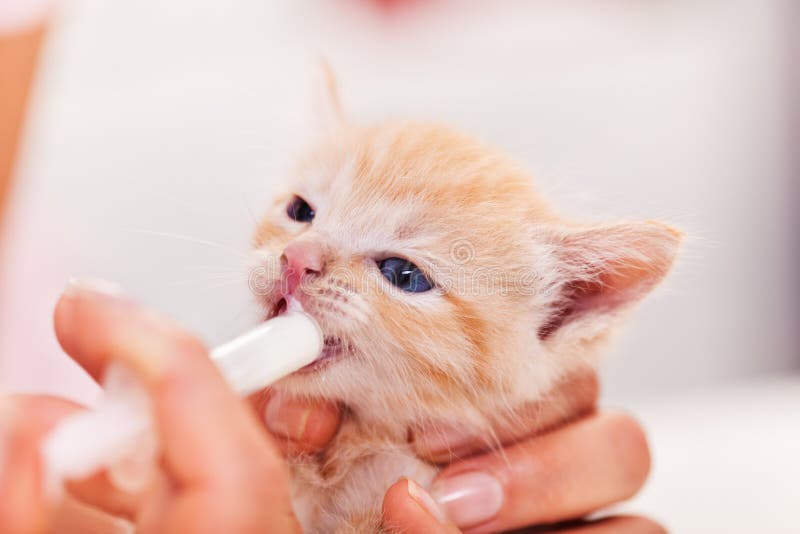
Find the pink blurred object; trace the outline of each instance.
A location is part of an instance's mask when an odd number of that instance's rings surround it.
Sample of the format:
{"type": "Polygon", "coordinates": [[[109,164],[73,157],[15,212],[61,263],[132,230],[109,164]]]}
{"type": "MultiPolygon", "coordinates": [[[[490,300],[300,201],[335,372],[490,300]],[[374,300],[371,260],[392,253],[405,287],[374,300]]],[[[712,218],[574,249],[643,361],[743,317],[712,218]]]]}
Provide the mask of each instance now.
{"type": "Polygon", "coordinates": [[[55,303],[63,288],[66,278],[62,272],[64,255],[60,252],[52,223],[46,228],[30,214],[12,204],[0,243],[0,392],[46,393],[63,396],[84,404],[93,402],[99,390],[96,385],[60,348],[53,332],[52,317],[55,303]]]}
{"type": "Polygon", "coordinates": [[[422,2],[419,0],[371,0],[372,3],[377,5],[381,9],[387,12],[391,11],[395,11],[404,6],[414,4],[418,4],[422,2]]]}
{"type": "Polygon", "coordinates": [[[39,23],[44,20],[47,14],[52,8],[56,0],[2,0],[0,3],[0,34],[7,34],[22,30],[39,23]]]}

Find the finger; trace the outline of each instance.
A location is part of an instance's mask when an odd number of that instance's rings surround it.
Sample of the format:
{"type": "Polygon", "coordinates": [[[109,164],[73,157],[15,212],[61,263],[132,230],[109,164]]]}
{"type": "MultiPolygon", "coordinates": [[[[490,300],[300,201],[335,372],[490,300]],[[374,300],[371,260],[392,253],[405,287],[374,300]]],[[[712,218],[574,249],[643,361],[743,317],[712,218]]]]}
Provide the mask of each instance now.
{"type": "Polygon", "coordinates": [[[390,487],[384,498],[382,509],[382,524],[383,530],[391,534],[421,533],[440,534],[452,534],[460,532],[457,527],[448,521],[443,511],[430,495],[414,481],[403,478],[390,487]]]}
{"type": "Polygon", "coordinates": [[[109,328],[118,318],[135,309],[136,303],[117,286],[103,280],[70,280],[54,311],[54,326],[57,339],[66,353],[82,367],[93,378],[99,382],[102,378],[105,367],[108,362],[108,355],[105,351],[109,344],[109,328]],[[97,306],[75,306],[73,297],[77,297],[81,286],[87,290],[81,292],[80,298],[84,300],[92,299],[96,301],[97,306]],[[105,302],[105,314],[98,314],[98,308],[105,302]]]}
{"type": "MultiPolygon", "coordinates": [[[[612,516],[595,520],[572,522],[544,529],[540,528],[531,529],[531,532],[542,533],[577,534],[667,534],[666,529],[649,518],[638,516],[612,516]]],[[[521,530],[517,534],[523,534],[527,530],[521,530]]]]}
{"type": "Polygon", "coordinates": [[[487,441],[485,434],[467,433],[464,428],[432,423],[428,425],[412,430],[414,448],[419,456],[435,463],[448,463],[487,450],[498,443],[507,444],[535,435],[591,412],[596,404],[599,393],[598,379],[594,370],[588,369],[575,373],[563,380],[543,399],[514,410],[512,418],[514,425],[503,424],[502,418],[493,422],[496,440],[487,441]]]}
{"type": "Polygon", "coordinates": [[[171,504],[174,499],[174,494],[175,490],[170,481],[163,472],[156,472],[150,489],[149,498],[145,500],[136,518],[136,534],[160,533],[167,532],[164,523],[164,518],[168,516],[171,504]]]}
{"type": "Polygon", "coordinates": [[[12,533],[44,532],[49,524],[50,509],[46,504],[42,493],[40,460],[37,453],[41,434],[37,421],[28,421],[17,416],[17,408],[7,399],[0,408],[0,445],[3,449],[0,461],[0,531],[12,533]]]}
{"type": "Polygon", "coordinates": [[[261,416],[266,427],[276,439],[283,453],[290,456],[317,452],[326,446],[336,434],[341,420],[341,411],[338,404],[332,402],[297,399],[283,393],[271,391],[253,396],[250,400],[256,411],[261,416]]]}
{"type": "Polygon", "coordinates": [[[15,396],[2,399],[0,406],[0,531],[12,533],[44,532],[52,519],[53,504],[47,501],[43,492],[43,474],[39,448],[41,440],[60,418],[78,409],[73,403],[50,397],[15,396]]]}
{"type": "Polygon", "coordinates": [[[82,503],[91,506],[111,515],[132,520],[136,515],[143,497],[141,493],[133,494],[118,489],[109,478],[108,474],[105,470],[95,474],[84,480],[75,480],[67,481],[66,488],[70,495],[82,503]]]}
{"type": "Polygon", "coordinates": [[[444,508],[451,519],[460,527],[476,532],[507,530],[531,524],[546,524],[582,516],[608,505],[631,497],[643,484],[649,471],[650,459],[646,438],[637,423],[628,416],[617,413],[599,413],[554,431],[507,448],[500,452],[490,453],[451,465],[439,474],[430,492],[444,508]]]}
{"type": "MultiPolygon", "coordinates": [[[[34,434],[38,437],[38,442],[30,449],[38,454],[39,448],[39,443],[58,422],[68,416],[83,410],[84,408],[68,400],[50,396],[40,395],[13,395],[5,400],[13,403],[16,420],[35,428],[34,434]]],[[[124,517],[130,517],[134,514],[139,497],[119,490],[108,480],[106,473],[102,472],[84,480],[69,481],[66,487],[67,491],[80,502],[97,508],[109,514],[124,517]]]]}
{"type": "MultiPolygon", "coordinates": [[[[219,492],[235,494],[238,500],[224,499],[213,510],[220,513],[241,512],[250,505],[263,509],[263,502],[270,502],[276,524],[269,525],[278,531],[292,515],[288,489],[288,470],[277,449],[245,403],[234,394],[210,359],[202,343],[170,321],[107,292],[99,292],[78,283],[67,289],[57,305],[56,326],[62,345],[79,361],[90,362],[99,373],[112,361],[123,363],[135,372],[151,396],[155,423],[161,442],[164,466],[176,485],[192,497],[191,488],[212,488],[219,492]],[[103,335],[92,335],[101,330],[103,335]]],[[[207,490],[203,495],[206,506],[214,506],[207,490]]]]}
{"type": "Polygon", "coordinates": [[[80,501],[69,495],[65,495],[56,512],[50,530],[55,533],[131,534],[130,523],[126,520],[116,516],[110,515],[99,509],[80,501]]]}

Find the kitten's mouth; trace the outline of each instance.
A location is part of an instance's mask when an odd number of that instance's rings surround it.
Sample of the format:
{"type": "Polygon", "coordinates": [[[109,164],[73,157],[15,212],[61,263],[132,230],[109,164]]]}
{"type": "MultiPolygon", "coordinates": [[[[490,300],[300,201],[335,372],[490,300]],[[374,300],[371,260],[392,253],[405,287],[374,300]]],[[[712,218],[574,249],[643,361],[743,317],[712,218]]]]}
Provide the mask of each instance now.
{"type": "MultiPolygon", "coordinates": [[[[335,336],[326,335],[323,331],[324,337],[323,348],[316,360],[298,370],[295,374],[304,374],[314,372],[326,367],[345,353],[344,348],[345,346],[341,339],[335,336]]],[[[274,318],[286,312],[288,308],[288,304],[286,298],[280,298],[268,313],[267,320],[274,318]]]]}
{"type": "Polygon", "coordinates": [[[304,374],[316,372],[328,366],[344,353],[343,348],[343,344],[340,339],[326,336],[325,335],[324,340],[323,348],[321,353],[316,360],[298,370],[295,374],[304,374]]]}
{"type": "Polygon", "coordinates": [[[272,308],[268,314],[266,318],[268,320],[278,316],[284,313],[287,309],[287,302],[285,298],[280,298],[277,302],[272,308]]]}

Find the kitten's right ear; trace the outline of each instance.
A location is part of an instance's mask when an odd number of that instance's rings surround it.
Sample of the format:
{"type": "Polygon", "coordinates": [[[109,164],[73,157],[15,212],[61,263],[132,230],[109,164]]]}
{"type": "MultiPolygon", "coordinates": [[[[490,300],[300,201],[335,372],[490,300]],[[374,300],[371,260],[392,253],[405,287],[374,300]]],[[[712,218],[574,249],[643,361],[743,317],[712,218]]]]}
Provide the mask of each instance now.
{"type": "Polygon", "coordinates": [[[320,58],[315,69],[314,82],[313,107],[316,120],[318,127],[322,130],[328,131],[337,129],[343,125],[345,120],[341,104],[339,97],[338,86],[335,75],[329,64],[324,58],[320,58]]]}

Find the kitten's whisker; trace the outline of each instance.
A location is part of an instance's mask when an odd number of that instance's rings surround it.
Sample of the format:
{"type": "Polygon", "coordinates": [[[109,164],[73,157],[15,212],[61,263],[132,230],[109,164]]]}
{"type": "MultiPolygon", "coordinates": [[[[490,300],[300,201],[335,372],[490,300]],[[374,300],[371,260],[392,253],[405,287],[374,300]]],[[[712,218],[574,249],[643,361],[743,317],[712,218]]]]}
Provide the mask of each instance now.
{"type": "Polygon", "coordinates": [[[199,215],[207,216],[206,211],[201,208],[198,204],[189,202],[182,198],[174,197],[153,191],[150,191],[143,193],[143,195],[160,202],[163,201],[169,202],[170,208],[179,208],[188,213],[199,215]]]}
{"type": "Polygon", "coordinates": [[[243,202],[245,206],[246,211],[250,217],[254,227],[258,227],[261,223],[250,205],[247,200],[247,198],[242,198],[243,202]]]}
{"type": "Polygon", "coordinates": [[[242,271],[238,268],[236,269],[230,268],[226,268],[215,265],[202,265],[194,264],[192,265],[188,265],[184,267],[187,270],[196,270],[200,271],[203,270],[212,272],[227,273],[232,274],[236,273],[241,275],[242,271]]]}
{"type": "Polygon", "coordinates": [[[241,280],[244,278],[243,273],[230,271],[231,272],[218,272],[211,271],[204,273],[203,272],[191,274],[199,274],[205,279],[213,280],[216,279],[220,279],[241,280]]]}
{"type": "Polygon", "coordinates": [[[181,240],[191,243],[204,245],[226,251],[234,254],[243,260],[250,261],[250,257],[241,251],[220,243],[215,242],[200,238],[167,232],[160,232],[141,229],[123,228],[123,231],[158,237],[163,237],[181,240]]]}
{"type": "Polygon", "coordinates": [[[220,278],[216,279],[190,279],[178,280],[173,282],[173,286],[188,286],[204,284],[208,288],[214,289],[243,283],[241,279],[231,279],[220,278]]]}
{"type": "Polygon", "coordinates": [[[319,296],[315,299],[318,304],[319,305],[328,307],[332,311],[339,313],[348,317],[348,319],[354,320],[364,324],[367,322],[367,315],[364,310],[364,306],[357,304],[353,300],[349,300],[345,303],[333,298],[323,296],[319,296]]]}

